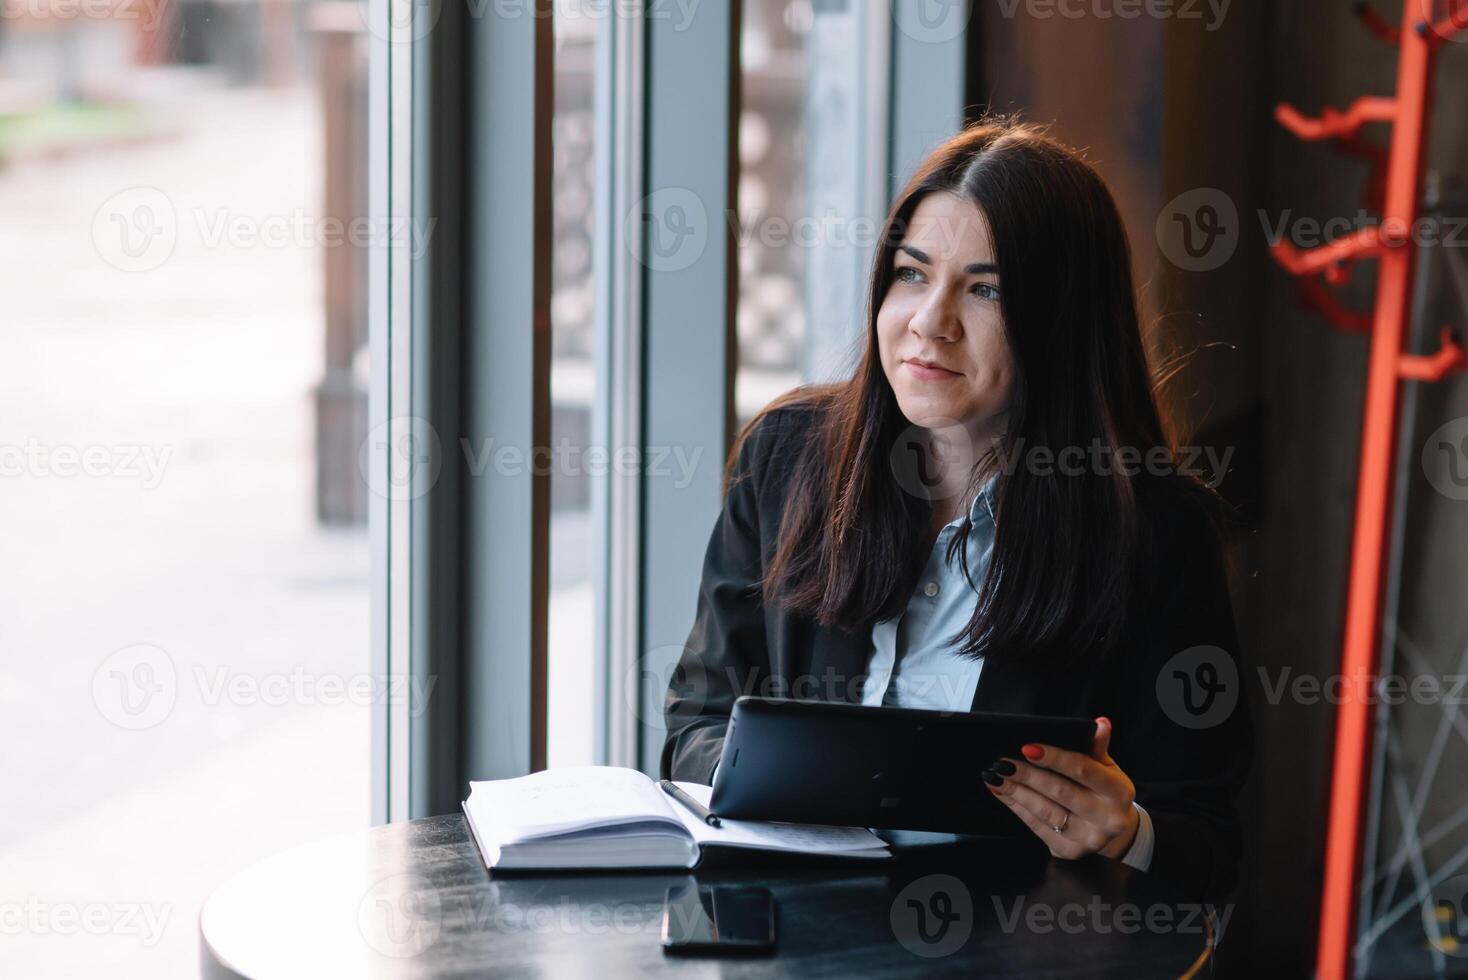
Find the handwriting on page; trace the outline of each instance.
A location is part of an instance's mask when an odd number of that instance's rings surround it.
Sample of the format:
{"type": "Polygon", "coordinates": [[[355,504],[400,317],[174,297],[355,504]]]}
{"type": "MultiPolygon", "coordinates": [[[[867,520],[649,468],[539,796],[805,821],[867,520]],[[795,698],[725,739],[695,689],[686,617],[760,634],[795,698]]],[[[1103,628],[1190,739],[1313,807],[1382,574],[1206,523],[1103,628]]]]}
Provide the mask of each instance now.
{"type": "Polygon", "coordinates": [[[582,824],[606,824],[625,819],[641,819],[666,814],[666,806],[646,776],[635,770],[606,767],[568,767],[544,771],[514,780],[514,785],[492,795],[494,821],[504,826],[530,832],[550,827],[567,828],[582,824]]]}

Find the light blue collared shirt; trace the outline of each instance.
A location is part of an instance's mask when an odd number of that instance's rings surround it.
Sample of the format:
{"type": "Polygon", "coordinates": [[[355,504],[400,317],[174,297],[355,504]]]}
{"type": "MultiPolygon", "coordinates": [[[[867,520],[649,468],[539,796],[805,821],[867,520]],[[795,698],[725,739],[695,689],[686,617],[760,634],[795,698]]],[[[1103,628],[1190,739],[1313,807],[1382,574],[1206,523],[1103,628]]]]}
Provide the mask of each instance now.
{"type": "Polygon", "coordinates": [[[953,641],[971,617],[990,559],[994,540],[993,494],[996,478],[991,478],[976,494],[967,514],[972,523],[965,550],[971,581],[966,581],[958,561],[947,563],[947,548],[962,526],[962,515],[942,527],[905,611],[874,625],[867,679],[863,685],[862,703],[871,706],[884,705],[961,712],[970,711],[983,666],[983,660],[960,654],[961,640],[953,641]]]}
{"type": "MultiPolygon", "coordinates": [[[[960,516],[941,528],[917,586],[903,612],[873,625],[868,674],[863,686],[861,703],[870,706],[891,706],[959,712],[970,711],[983,668],[983,659],[961,655],[962,637],[958,635],[972,615],[991,558],[995,532],[993,494],[997,477],[991,477],[975,496],[967,514],[972,524],[965,547],[969,577],[966,581],[960,563],[947,561],[947,548],[963,524],[960,516]]],[[[1154,846],[1154,829],[1147,812],[1135,803],[1139,818],[1137,834],[1122,862],[1145,872],[1149,866],[1154,846]]]]}

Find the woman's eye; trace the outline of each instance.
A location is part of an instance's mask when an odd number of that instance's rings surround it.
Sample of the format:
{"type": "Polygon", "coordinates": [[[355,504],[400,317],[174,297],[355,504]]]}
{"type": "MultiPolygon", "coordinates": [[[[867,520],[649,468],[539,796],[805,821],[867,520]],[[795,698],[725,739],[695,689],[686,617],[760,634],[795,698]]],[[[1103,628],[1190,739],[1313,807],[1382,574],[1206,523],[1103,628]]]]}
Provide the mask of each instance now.
{"type": "Polygon", "coordinates": [[[974,291],[980,298],[994,301],[998,301],[1000,297],[999,287],[986,283],[979,283],[974,286],[974,291]]]}
{"type": "Polygon", "coordinates": [[[918,281],[921,276],[920,272],[912,266],[900,266],[895,269],[894,278],[898,281],[908,283],[918,281]]]}

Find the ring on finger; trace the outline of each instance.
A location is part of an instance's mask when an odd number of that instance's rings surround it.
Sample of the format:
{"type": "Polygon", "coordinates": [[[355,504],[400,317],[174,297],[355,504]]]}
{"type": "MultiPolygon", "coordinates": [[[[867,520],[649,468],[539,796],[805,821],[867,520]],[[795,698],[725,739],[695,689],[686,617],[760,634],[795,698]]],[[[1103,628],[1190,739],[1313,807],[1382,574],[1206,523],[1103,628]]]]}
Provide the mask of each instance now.
{"type": "Polygon", "coordinates": [[[1070,811],[1066,811],[1063,819],[1059,825],[1052,825],[1052,830],[1058,834],[1063,834],[1068,823],[1070,815],[1070,811]]]}

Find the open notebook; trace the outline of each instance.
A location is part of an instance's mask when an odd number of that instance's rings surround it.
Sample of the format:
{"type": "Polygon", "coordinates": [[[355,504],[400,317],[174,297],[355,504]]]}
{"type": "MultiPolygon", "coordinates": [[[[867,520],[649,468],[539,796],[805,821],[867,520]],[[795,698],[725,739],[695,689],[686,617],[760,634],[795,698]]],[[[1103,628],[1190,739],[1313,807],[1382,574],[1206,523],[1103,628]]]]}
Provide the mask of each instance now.
{"type": "MultiPolygon", "coordinates": [[[[687,868],[696,866],[706,845],[865,858],[888,858],[887,844],[866,829],[727,820],[719,828],[709,826],[638,770],[591,766],[559,768],[505,780],[471,782],[469,799],[462,803],[467,821],[488,867],[506,869],[687,868]]],[[[711,793],[710,786],[679,782],[678,786],[707,806],[711,793]]]]}

